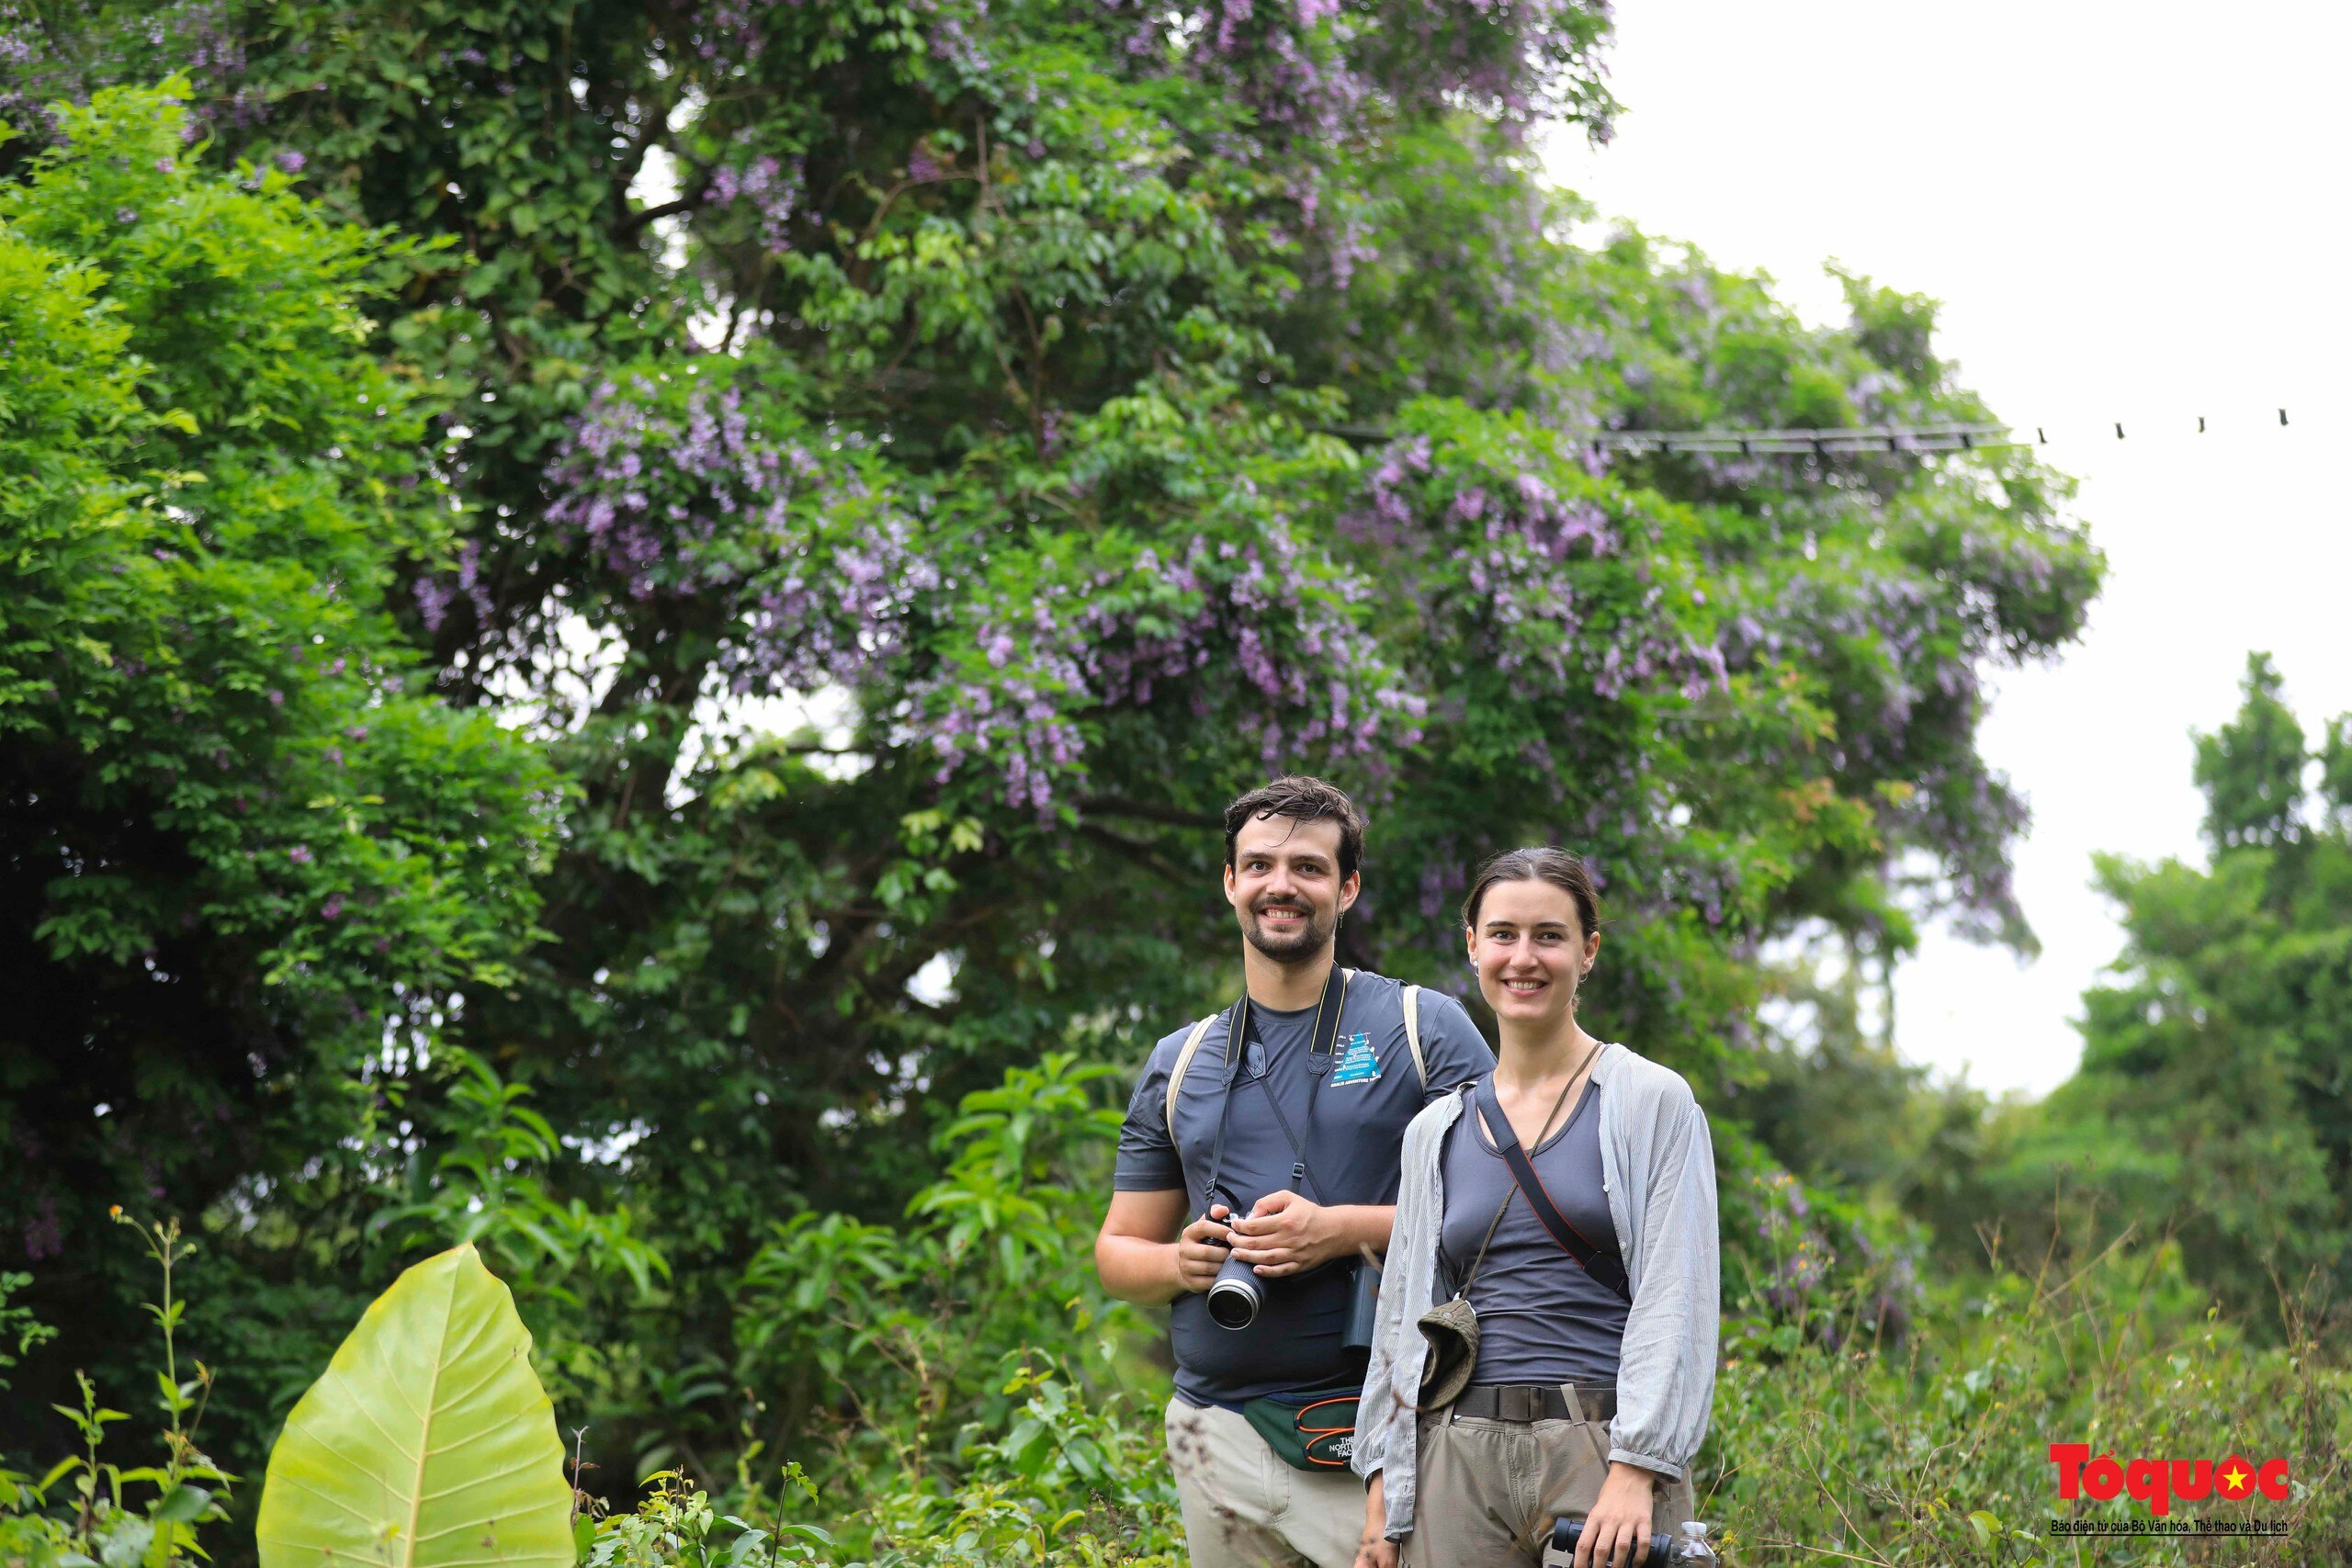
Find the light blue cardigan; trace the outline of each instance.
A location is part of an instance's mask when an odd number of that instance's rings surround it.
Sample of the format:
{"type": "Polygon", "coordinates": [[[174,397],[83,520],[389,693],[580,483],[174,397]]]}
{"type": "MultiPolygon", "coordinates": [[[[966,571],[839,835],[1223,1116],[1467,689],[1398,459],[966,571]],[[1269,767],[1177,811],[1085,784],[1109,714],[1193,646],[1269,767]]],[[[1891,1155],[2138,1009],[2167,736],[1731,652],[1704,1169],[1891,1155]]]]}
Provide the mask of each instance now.
{"type": "MultiPolygon", "coordinates": [[[[1707,1122],[1683,1077],[1618,1043],[1603,1044],[1591,1072],[1600,1089],[1600,1138],[1605,1190],[1634,1297],[1623,1336],[1610,1456],[1677,1480],[1687,1475],[1708,1427],[1716,1368],[1719,1317],[1719,1242],[1714,1168],[1707,1122]]],[[[1402,1145],[1400,1190],[1351,1461],[1363,1477],[1384,1472],[1386,1536],[1398,1540],[1413,1529],[1418,1436],[1417,1403],[1427,1348],[1416,1321],[1442,1298],[1438,1250],[1443,1213],[1442,1153],[1445,1134],[1459,1115],[1464,1098],[1457,1092],[1430,1104],[1410,1123],[1402,1145]]]]}

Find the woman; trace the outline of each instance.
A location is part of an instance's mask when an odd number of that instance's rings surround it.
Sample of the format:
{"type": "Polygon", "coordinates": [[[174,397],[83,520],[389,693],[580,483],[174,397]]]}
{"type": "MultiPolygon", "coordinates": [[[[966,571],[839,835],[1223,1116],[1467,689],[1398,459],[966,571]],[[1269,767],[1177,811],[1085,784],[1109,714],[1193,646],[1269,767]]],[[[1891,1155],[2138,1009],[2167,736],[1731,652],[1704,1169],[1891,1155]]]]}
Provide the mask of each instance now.
{"type": "Polygon", "coordinates": [[[1366,1527],[1357,1567],[1440,1568],[1540,1563],[1544,1536],[1555,1515],[1583,1517],[1576,1568],[1634,1562],[1646,1538],[1695,1517],[1689,1471],[1707,1427],[1717,1354],[1718,1238],[1713,1156],[1706,1121],[1683,1078],[1620,1044],[1599,1043],[1577,1022],[1577,991],[1600,952],[1599,907],[1589,873],[1574,854],[1542,847],[1500,853],[1484,865],[1463,907],[1468,952],[1499,1028],[1498,1065],[1490,1079],[1430,1105],[1404,1138],[1402,1182],[1352,1462],[1368,1482],[1366,1527]],[[1469,1315],[1453,1304],[1425,1333],[1422,1314],[1460,1293],[1476,1313],[1476,1335],[1445,1327],[1469,1315]],[[1549,1214],[1538,1213],[1508,1158],[1523,1151],[1549,1214]]]}

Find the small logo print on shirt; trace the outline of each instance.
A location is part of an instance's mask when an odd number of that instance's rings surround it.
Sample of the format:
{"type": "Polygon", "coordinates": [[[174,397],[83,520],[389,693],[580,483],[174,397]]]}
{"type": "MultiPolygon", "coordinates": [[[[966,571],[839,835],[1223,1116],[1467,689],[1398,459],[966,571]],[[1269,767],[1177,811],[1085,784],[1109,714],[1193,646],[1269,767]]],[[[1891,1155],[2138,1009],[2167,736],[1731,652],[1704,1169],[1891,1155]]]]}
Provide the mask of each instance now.
{"type": "Polygon", "coordinates": [[[1338,1061],[1329,1082],[1335,1087],[1377,1082],[1382,1075],[1382,1066],[1366,1032],[1359,1032],[1343,1037],[1338,1043],[1338,1061]]]}

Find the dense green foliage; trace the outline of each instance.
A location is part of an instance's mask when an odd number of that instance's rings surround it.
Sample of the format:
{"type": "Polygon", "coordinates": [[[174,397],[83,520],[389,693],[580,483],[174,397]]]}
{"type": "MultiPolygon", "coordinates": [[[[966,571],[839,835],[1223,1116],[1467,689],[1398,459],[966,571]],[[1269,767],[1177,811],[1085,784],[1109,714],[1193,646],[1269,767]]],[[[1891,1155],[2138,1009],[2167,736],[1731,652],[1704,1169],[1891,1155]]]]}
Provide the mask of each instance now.
{"type": "MultiPolygon", "coordinates": [[[[2024,453],[1601,460],[1576,430],[1917,423],[1983,413],[1934,351],[1929,303],[1850,280],[1851,321],[1809,327],[1751,279],[1632,232],[1574,244],[1575,199],[1540,186],[1526,134],[1547,118],[1606,128],[1599,6],[1394,0],[1269,5],[214,0],[172,6],[1,6],[0,159],[0,976],[36,1004],[0,1019],[0,1132],[18,1156],[0,1212],[37,1313],[62,1331],[0,1424],[0,1450],[42,1449],[66,1368],[136,1382],[132,1268],[107,1204],[169,1205],[201,1233],[194,1331],[224,1367],[207,1428],[227,1468],[247,1472],[360,1307],[407,1261],[470,1240],[513,1288],[560,1409],[594,1428],[609,1494],[660,1467],[764,1507],[785,1455],[859,1497],[885,1535],[1035,1529],[1093,1496],[1164,1550],[1167,1500],[1128,1462],[1148,1447],[1147,1324],[1101,1301],[1084,1259],[1119,1070],[1232,984],[1214,810],[1277,765],[1329,772],[1373,808],[1372,863],[1345,954],[1423,981],[1458,983],[1446,909],[1482,851],[1559,838],[1595,858],[1613,921],[1592,998],[1600,1027],[1688,1072],[1719,1118],[1733,1296],[1783,1328],[1846,1290],[1890,1333],[1917,1307],[1901,1232],[1860,1198],[1906,1144],[1811,1136],[1844,1089],[1805,1100],[1750,1025],[1775,938],[1823,931],[1883,968],[1928,908],[2025,942],[2006,878],[2022,807],[1975,754],[1982,671],[2072,637],[2101,567],[2024,453]]],[[[1962,1106],[1906,1125],[1951,1147],[1982,1134],[1962,1106]]]]}
{"type": "Polygon", "coordinates": [[[191,176],[175,121],[148,93],[115,93],[57,118],[62,141],[0,199],[0,971],[12,1003],[0,1034],[0,1128],[16,1165],[0,1207],[51,1301],[119,1303],[94,1314],[46,1313],[120,1341],[131,1325],[130,1255],[106,1240],[107,1204],[178,1195],[254,1207],[277,1180],[353,1137],[368,1113],[357,1074],[393,1028],[429,1022],[430,998],[459,986],[503,983],[528,942],[562,782],[533,750],[439,697],[384,604],[396,559],[445,539],[451,513],[433,473],[414,378],[373,353],[357,299],[378,294],[418,258],[413,247],[329,221],[273,171],[191,176]]]}
{"type": "MultiPolygon", "coordinates": [[[[1963,1286],[1934,1289],[1920,1331],[1897,1341],[1871,1329],[1874,1303],[1854,1291],[1826,1292],[1789,1314],[1751,1294],[1736,1303],[1699,1498],[1730,1562],[1806,1560],[2052,1568],[2081,1554],[2045,1525],[2050,1517],[2127,1524],[2143,1516],[2129,1498],[2055,1503],[2051,1443],[2084,1438],[2103,1451],[2198,1459],[2290,1457],[2288,1496],[2252,1504],[2175,1503],[2205,1518],[2257,1516],[2287,1526],[2285,1538],[2101,1540],[2100,1562],[2301,1564],[2352,1551],[2352,1516],[2342,1483],[2352,1444],[2352,1379],[2301,1331],[2285,1348],[2246,1343],[2184,1275],[2177,1245],[2074,1254],[2062,1241],[2036,1258],[1996,1255],[1991,1269],[1963,1286]]],[[[873,1473],[852,1498],[820,1492],[798,1462],[765,1466],[748,1450],[732,1482],[714,1495],[674,1470],[654,1473],[636,1506],[610,1509],[582,1495],[571,1529],[581,1568],[774,1568],[788,1563],[916,1568],[1013,1561],[1094,1568],[1114,1561],[1151,1568],[1183,1561],[1158,1429],[1157,1402],[1114,1386],[1084,1387],[1031,1353],[1009,1367],[998,1413],[958,1428],[953,1482],[912,1467],[873,1473]]],[[[43,1485],[0,1469],[0,1560],[31,1568],[92,1568],[92,1561],[172,1568],[196,1539],[179,1521],[217,1519],[198,1495],[156,1471],[115,1471],[96,1421],[88,1457],[52,1474],[153,1484],[158,1494],[144,1510],[121,1508],[102,1490],[97,1506],[68,1518],[38,1509],[43,1485]]],[[[480,1414],[539,1451],[532,1483],[560,1510],[565,1496],[545,1392],[515,1361],[480,1414]]],[[[418,1359],[353,1356],[349,1345],[336,1364],[341,1396],[388,1404],[430,1374],[418,1359]]],[[[415,1269],[364,1318],[351,1344],[391,1333],[415,1269]]],[[[390,1437],[355,1424],[338,1450],[359,1467],[390,1437]]],[[[1035,1102],[1049,1124],[1084,1116],[1051,1092],[1035,1102]]],[[[311,1435],[290,1427],[272,1458],[272,1474],[311,1435]]],[[[465,1260],[482,1291],[497,1289],[461,1249],[420,1268],[465,1260]]],[[[968,1107],[984,1125],[999,1126],[1009,1103],[968,1107]]],[[[407,1531],[395,1521],[383,1536],[398,1560],[407,1531]]],[[[289,1493],[277,1517],[308,1497],[289,1493]]]]}
{"type": "Polygon", "coordinates": [[[1987,1202],[2029,1237],[2052,1188],[2066,1185],[2105,1200],[2094,1226],[2177,1235],[2194,1276],[2261,1321],[2300,1315],[2340,1326],[2352,1315],[2352,715],[2333,720],[2317,748],[2309,747],[2268,658],[2250,658],[2244,704],[2234,721],[2199,739],[2195,777],[2207,797],[2207,866],[2100,858],[2099,882],[2122,910],[2127,940],[2111,981],[2087,994],[2085,1056],[2078,1075],[2010,1130],[2004,1159],[1987,1177],[1987,1202]]]}

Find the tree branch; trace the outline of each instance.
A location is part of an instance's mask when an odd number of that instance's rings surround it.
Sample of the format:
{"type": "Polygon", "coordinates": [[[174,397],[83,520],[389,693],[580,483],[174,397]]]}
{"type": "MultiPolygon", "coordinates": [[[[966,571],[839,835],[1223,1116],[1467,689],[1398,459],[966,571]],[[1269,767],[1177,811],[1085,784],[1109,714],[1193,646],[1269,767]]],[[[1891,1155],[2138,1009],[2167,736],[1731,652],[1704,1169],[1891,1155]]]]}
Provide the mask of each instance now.
{"type": "Polygon", "coordinates": [[[1212,814],[1187,810],[1154,802],[1140,802],[1116,796],[1087,796],[1077,802],[1082,812],[1106,817],[1124,818],[1184,828],[1222,829],[1222,818],[1212,814]]]}
{"type": "Polygon", "coordinates": [[[654,220],[695,209],[703,204],[699,187],[695,194],[678,197],[673,200],[640,209],[629,216],[621,226],[623,234],[632,234],[654,220]]]}
{"type": "Polygon", "coordinates": [[[1195,874],[1173,864],[1157,852],[1150,845],[1125,837],[1097,824],[1081,821],[1078,827],[1084,837],[1117,850],[1144,867],[1159,874],[1172,883],[1189,885],[1196,880],[1195,874]]]}

